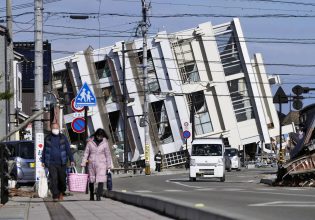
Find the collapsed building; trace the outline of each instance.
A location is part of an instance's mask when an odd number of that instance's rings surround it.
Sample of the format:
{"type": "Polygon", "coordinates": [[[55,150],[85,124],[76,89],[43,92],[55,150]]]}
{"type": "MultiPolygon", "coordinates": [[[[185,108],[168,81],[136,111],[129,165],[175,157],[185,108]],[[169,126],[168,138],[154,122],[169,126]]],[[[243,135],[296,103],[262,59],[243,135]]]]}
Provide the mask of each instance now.
{"type": "MultiPolygon", "coordinates": [[[[222,137],[225,145],[241,150],[254,157],[259,148],[262,151],[271,151],[271,139],[279,136],[279,121],[276,109],[272,101],[271,84],[279,82],[279,77],[267,75],[261,54],[255,54],[251,60],[239,19],[234,19],[230,22],[218,25],[213,25],[209,22],[200,24],[196,27],[174,33],[159,32],[154,36],[148,38],[148,79],[149,105],[148,114],[150,141],[150,166],[154,167],[154,154],[160,150],[163,156],[163,168],[185,163],[185,150],[190,147],[191,138],[186,142],[182,135],[185,130],[192,132],[191,115],[195,120],[194,136],[202,138],[209,137],[222,137]]],[[[124,149],[123,132],[127,133],[128,140],[129,162],[134,163],[142,159],[145,148],[144,128],[140,119],[143,114],[144,96],[142,64],[143,64],[143,39],[138,39],[131,42],[125,42],[126,50],[122,50],[122,42],[118,42],[114,45],[98,49],[89,48],[84,51],[79,51],[70,56],[53,60],[53,88],[64,103],[64,130],[74,145],[85,137],[72,131],[71,123],[75,117],[70,107],[70,103],[84,83],[88,84],[96,96],[97,100],[97,106],[89,108],[88,117],[88,131],[90,135],[98,128],[104,128],[110,137],[110,142],[113,147],[112,152],[119,157],[124,149]],[[123,93],[123,64],[125,60],[125,68],[128,100],[132,100],[127,106],[127,119],[123,115],[122,97],[123,93]],[[128,129],[124,130],[124,120],[126,120],[128,129]]],[[[284,134],[294,131],[292,125],[287,125],[282,128],[284,134]]]]}
{"type": "Polygon", "coordinates": [[[315,103],[306,107],[299,112],[299,130],[295,133],[290,133],[290,142],[291,142],[289,147],[290,151],[290,159],[279,168],[277,179],[277,185],[285,185],[300,186],[308,184],[309,185],[313,185],[315,177],[315,112],[315,103]]]}

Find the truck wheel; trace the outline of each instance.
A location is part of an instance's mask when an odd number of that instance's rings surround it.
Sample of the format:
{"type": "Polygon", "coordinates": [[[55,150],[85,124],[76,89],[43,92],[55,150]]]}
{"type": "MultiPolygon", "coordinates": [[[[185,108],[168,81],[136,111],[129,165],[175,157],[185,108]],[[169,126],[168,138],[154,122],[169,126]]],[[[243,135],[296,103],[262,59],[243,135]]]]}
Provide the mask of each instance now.
{"type": "Polygon", "coordinates": [[[225,174],[224,176],[220,178],[220,182],[225,182],[225,174]]]}

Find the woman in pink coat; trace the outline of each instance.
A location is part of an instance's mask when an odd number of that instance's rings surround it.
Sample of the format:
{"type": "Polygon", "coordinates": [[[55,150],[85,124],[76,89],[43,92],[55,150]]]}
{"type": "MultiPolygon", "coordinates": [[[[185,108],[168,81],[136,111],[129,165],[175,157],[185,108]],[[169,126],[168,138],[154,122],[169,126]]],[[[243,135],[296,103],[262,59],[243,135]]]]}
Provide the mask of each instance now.
{"type": "Polygon", "coordinates": [[[103,129],[97,129],[95,133],[92,138],[88,140],[82,161],[81,166],[85,167],[88,162],[89,184],[90,196],[90,200],[94,200],[94,182],[98,183],[98,189],[96,194],[97,198],[97,202],[101,200],[101,196],[103,191],[104,183],[107,179],[106,173],[111,167],[112,160],[108,142],[108,137],[103,129]]]}

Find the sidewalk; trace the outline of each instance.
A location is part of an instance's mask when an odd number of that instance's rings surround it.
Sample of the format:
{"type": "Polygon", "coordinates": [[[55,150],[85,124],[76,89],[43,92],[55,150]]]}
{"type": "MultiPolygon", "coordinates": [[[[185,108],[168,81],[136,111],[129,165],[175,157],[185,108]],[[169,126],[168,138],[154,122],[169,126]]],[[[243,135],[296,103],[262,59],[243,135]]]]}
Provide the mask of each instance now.
{"type": "MultiPolygon", "coordinates": [[[[102,198],[102,201],[89,201],[89,195],[81,193],[74,193],[73,195],[65,197],[64,202],[59,202],[66,210],[70,212],[74,219],[79,220],[95,220],[102,219],[123,220],[127,219],[134,220],[145,220],[149,219],[156,220],[167,220],[168,218],[148,210],[129,205],[106,198],[102,198]]],[[[12,197],[10,201],[0,208],[0,220],[15,219],[33,220],[34,219],[46,220],[55,219],[50,217],[47,207],[43,199],[39,198],[17,197],[12,197]]],[[[50,204],[54,204],[53,202],[49,202],[50,204]]],[[[49,210],[54,212],[55,210],[49,210]]]]}
{"type": "MultiPolygon", "coordinates": [[[[94,201],[89,201],[89,195],[78,193],[71,193],[71,196],[67,196],[63,202],[59,202],[63,207],[69,211],[74,218],[80,220],[80,219],[85,220],[103,219],[107,217],[113,220],[121,220],[125,219],[136,220],[144,220],[148,219],[165,220],[169,218],[160,215],[151,211],[122,203],[108,198],[103,198],[101,202],[94,201]]],[[[51,219],[48,209],[43,199],[39,198],[35,198],[14,196],[9,199],[9,202],[0,208],[0,220],[15,219],[21,219],[30,220],[34,219],[47,220],[51,219]]],[[[178,169],[166,169],[159,173],[157,172],[152,172],[151,175],[169,175],[183,173],[188,173],[188,171],[184,169],[178,169]]],[[[145,175],[144,173],[135,175],[130,173],[125,174],[119,174],[113,175],[113,178],[120,178],[133,176],[145,175]]],[[[49,205],[47,206],[51,207],[53,206],[49,205]]]]}

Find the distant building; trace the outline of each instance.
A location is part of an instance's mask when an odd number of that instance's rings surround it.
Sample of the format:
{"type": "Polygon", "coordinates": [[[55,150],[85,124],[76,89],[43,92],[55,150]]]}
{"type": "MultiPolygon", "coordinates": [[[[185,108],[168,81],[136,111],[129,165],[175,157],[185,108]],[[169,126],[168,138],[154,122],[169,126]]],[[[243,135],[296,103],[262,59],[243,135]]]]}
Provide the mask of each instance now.
{"type": "MultiPolygon", "coordinates": [[[[261,54],[256,54],[250,59],[239,20],[234,18],[231,22],[214,26],[210,22],[201,24],[191,29],[169,34],[163,31],[148,39],[148,54],[149,120],[151,155],[151,166],[154,166],[153,156],[159,149],[163,155],[163,165],[167,167],[183,163],[186,146],[182,134],[184,130],[192,131],[190,112],[193,112],[195,127],[195,138],[214,137],[222,137],[226,146],[243,149],[250,155],[255,155],[261,147],[266,151],[270,150],[270,139],[279,135],[279,121],[275,107],[272,101],[272,94],[269,83],[279,78],[267,76],[261,54]]],[[[84,82],[88,83],[97,97],[97,106],[89,109],[89,130],[90,134],[100,127],[105,128],[110,135],[110,142],[116,145],[116,154],[123,151],[123,144],[122,91],[122,51],[121,42],[117,42],[115,45],[95,50],[91,48],[57,60],[53,60],[53,87],[65,102],[65,129],[69,134],[72,142],[76,142],[81,137],[73,132],[71,128],[71,122],[74,117],[70,108],[70,102],[75,96],[84,82]]],[[[126,42],[125,60],[126,64],[126,78],[128,97],[134,101],[128,104],[128,135],[130,152],[129,157],[132,162],[138,161],[144,153],[144,128],[140,126],[140,118],[143,113],[143,75],[141,66],[143,62],[142,57],[142,39],[131,42],[126,42]]],[[[293,129],[290,125],[283,128],[287,133],[293,129]]],[[[186,147],[190,147],[191,137],[186,147]]]]}
{"type": "MultiPolygon", "coordinates": [[[[34,74],[35,62],[35,56],[34,49],[35,51],[35,46],[34,42],[14,42],[13,44],[15,53],[20,55],[24,57],[17,63],[15,68],[18,74],[22,75],[22,81],[16,81],[16,83],[22,83],[18,86],[23,90],[17,95],[20,101],[18,108],[17,107],[19,115],[30,116],[33,114],[35,94],[35,78],[34,74]],[[20,111],[23,110],[23,112],[20,111]]],[[[43,83],[44,93],[48,92],[52,90],[51,85],[51,44],[44,40],[43,45],[43,83]]],[[[44,119],[48,119],[44,121],[44,132],[47,133],[49,129],[49,114],[44,114],[44,119]]],[[[29,139],[29,129],[27,129],[22,131],[23,133],[28,132],[26,135],[29,139]]],[[[23,135],[20,137],[23,139],[23,135]]]]}

